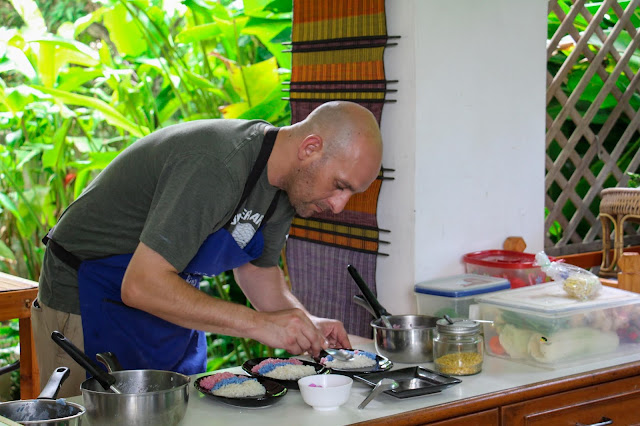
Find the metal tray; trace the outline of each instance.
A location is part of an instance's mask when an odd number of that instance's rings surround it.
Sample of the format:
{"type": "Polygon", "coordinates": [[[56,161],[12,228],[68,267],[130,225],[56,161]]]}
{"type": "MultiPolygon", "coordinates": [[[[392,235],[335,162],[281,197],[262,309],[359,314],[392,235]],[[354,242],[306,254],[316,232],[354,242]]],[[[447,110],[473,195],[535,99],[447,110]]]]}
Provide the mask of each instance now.
{"type": "Polygon", "coordinates": [[[363,375],[354,374],[353,378],[374,388],[378,381],[384,378],[390,378],[395,380],[399,383],[399,387],[393,390],[383,392],[389,395],[399,398],[405,398],[435,393],[439,392],[451,386],[461,383],[462,381],[454,377],[438,373],[428,369],[419,366],[401,369],[363,375]]]}

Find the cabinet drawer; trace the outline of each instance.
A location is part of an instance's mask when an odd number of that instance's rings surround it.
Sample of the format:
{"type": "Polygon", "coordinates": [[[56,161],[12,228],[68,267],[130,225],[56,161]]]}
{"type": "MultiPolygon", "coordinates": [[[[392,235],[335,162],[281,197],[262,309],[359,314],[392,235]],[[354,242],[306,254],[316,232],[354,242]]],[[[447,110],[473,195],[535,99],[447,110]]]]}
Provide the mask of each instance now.
{"type": "Polygon", "coordinates": [[[440,421],[433,423],[428,423],[429,426],[470,426],[474,425],[491,426],[499,426],[499,416],[498,409],[494,409],[463,416],[462,416],[447,420],[440,421]]]}
{"type": "Polygon", "coordinates": [[[546,426],[552,424],[560,424],[573,425],[580,423],[587,425],[600,422],[604,416],[613,420],[613,425],[629,425],[640,424],[640,376],[624,379],[535,399],[515,404],[504,406],[502,410],[502,425],[546,426]]]}

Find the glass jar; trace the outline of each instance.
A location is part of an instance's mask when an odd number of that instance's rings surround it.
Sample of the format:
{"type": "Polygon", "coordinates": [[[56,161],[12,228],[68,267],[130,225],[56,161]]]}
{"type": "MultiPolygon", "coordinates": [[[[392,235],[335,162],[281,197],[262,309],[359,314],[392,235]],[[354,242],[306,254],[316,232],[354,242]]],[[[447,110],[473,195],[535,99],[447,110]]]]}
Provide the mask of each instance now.
{"type": "Polygon", "coordinates": [[[437,333],[433,342],[433,357],[436,371],[443,374],[458,376],[463,375],[470,375],[479,373],[482,369],[483,357],[483,338],[481,334],[481,324],[473,320],[461,319],[453,319],[451,324],[447,319],[439,319],[436,324],[437,333]]]}

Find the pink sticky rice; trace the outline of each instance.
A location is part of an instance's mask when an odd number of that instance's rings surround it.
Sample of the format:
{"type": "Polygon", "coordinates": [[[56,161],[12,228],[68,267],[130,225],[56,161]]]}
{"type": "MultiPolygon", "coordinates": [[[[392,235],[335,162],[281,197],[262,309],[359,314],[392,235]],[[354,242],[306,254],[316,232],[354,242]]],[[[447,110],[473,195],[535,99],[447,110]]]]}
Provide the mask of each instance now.
{"type": "Polygon", "coordinates": [[[228,372],[221,372],[223,373],[218,373],[206,377],[200,381],[200,386],[206,389],[212,389],[217,383],[226,379],[231,379],[236,377],[236,375],[228,372]]]}

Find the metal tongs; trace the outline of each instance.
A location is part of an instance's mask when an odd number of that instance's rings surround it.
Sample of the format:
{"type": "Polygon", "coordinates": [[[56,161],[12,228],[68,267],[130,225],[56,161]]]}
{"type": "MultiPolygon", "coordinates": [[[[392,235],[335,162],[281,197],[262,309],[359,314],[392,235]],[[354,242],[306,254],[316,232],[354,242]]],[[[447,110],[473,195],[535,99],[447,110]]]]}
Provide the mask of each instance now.
{"type": "Polygon", "coordinates": [[[383,378],[378,382],[366,398],[362,402],[358,407],[358,409],[363,409],[376,397],[382,392],[395,389],[399,387],[399,383],[393,379],[387,378],[383,378]]]}

